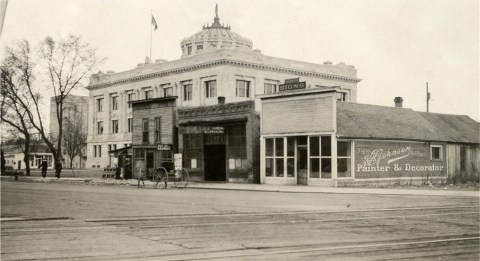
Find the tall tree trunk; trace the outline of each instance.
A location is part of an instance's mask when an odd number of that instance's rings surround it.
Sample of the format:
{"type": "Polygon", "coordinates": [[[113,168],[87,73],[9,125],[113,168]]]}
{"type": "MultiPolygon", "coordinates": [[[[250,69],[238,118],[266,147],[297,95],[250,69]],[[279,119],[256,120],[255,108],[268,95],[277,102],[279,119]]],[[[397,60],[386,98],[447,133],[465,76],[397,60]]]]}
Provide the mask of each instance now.
{"type": "Polygon", "coordinates": [[[24,160],[26,171],[26,176],[30,176],[30,166],[29,162],[30,156],[30,136],[29,134],[25,134],[25,143],[24,156],[24,160]]]}

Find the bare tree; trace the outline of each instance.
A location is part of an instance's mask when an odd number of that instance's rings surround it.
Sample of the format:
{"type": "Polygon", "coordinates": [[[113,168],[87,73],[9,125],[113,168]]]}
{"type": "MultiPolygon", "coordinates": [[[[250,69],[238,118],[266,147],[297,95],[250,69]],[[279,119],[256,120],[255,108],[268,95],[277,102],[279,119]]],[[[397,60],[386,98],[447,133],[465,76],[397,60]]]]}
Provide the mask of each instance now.
{"type": "Polygon", "coordinates": [[[65,130],[65,134],[63,140],[63,147],[66,153],[69,158],[70,164],[70,169],[74,168],[73,167],[73,160],[77,155],[80,159],[83,155],[83,149],[86,144],[87,136],[86,129],[83,125],[82,114],[79,110],[77,105],[73,107],[68,107],[67,110],[68,112],[65,118],[64,126],[65,130]]]}
{"type": "Polygon", "coordinates": [[[30,177],[30,163],[29,165],[32,134],[34,129],[33,125],[28,116],[28,109],[33,102],[34,97],[27,90],[31,89],[32,82],[35,80],[33,74],[35,65],[31,57],[30,44],[26,41],[21,41],[15,49],[7,48],[7,54],[0,67],[1,69],[1,121],[9,126],[11,131],[12,137],[24,154],[24,161],[26,169],[26,175],[30,177]]]}
{"type": "MultiPolygon", "coordinates": [[[[33,75],[42,76],[41,71],[36,74],[30,69],[33,63],[31,60],[21,60],[24,58],[18,57],[22,62],[22,66],[19,71],[21,77],[25,79],[25,83],[16,88],[24,88],[29,98],[31,98],[32,104],[28,104],[22,100],[18,102],[25,111],[27,118],[37,131],[53,154],[55,163],[62,161],[62,145],[63,131],[64,109],[65,102],[71,93],[77,89],[81,88],[81,84],[96,68],[103,59],[98,59],[95,50],[90,48],[88,44],[83,43],[80,36],[70,35],[67,37],[56,40],[51,37],[47,37],[40,43],[38,64],[44,65],[46,80],[47,84],[43,85],[39,87],[30,82],[28,77],[33,75]],[[58,133],[56,137],[50,137],[42,113],[44,107],[40,93],[47,93],[54,96],[56,114],[56,118],[52,119],[58,123],[58,133]]],[[[7,48],[7,57],[17,57],[15,49],[7,48]]],[[[31,54],[30,48],[24,50],[30,58],[31,54]]],[[[60,177],[59,167],[56,163],[57,177],[60,177]]],[[[14,81],[7,84],[15,85],[14,81]]],[[[22,41],[26,43],[28,47],[28,41],[22,41]]]]}

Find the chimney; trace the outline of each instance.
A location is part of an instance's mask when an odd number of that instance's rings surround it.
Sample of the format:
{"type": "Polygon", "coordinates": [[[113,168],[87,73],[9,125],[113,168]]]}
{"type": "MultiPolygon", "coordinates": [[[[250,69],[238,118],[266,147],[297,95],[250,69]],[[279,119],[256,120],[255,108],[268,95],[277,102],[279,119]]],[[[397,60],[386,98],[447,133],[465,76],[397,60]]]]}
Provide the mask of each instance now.
{"type": "Polygon", "coordinates": [[[403,106],[403,98],[401,97],[395,97],[394,101],[395,103],[395,107],[400,108],[404,107],[403,106]]]}
{"type": "Polygon", "coordinates": [[[225,103],[225,97],[223,96],[219,96],[218,99],[218,104],[220,105],[224,105],[225,103]]]}

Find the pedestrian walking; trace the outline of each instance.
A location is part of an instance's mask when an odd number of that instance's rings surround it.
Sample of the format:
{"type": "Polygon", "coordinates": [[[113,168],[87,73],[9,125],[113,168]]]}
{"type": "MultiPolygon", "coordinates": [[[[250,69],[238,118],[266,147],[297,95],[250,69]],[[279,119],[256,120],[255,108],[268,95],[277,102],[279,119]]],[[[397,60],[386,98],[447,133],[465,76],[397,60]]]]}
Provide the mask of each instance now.
{"type": "Polygon", "coordinates": [[[45,178],[47,174],[48,164],[46,160],[44,159],[42,162],[41,166],[41,170],[42,178],[45,178]]]}
{"type": "Polygon", "coordinates": [[[59,180],[61,172],[62,168],[62,165],[60,161],[57,161],[56,166],[55,164],[56,176],[59,180]]]}

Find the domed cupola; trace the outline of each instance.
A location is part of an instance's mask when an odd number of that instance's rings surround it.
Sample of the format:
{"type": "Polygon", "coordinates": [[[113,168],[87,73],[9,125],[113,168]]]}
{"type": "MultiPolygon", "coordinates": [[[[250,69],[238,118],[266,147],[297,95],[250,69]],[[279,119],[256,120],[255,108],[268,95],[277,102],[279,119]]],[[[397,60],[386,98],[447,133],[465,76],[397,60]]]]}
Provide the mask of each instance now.
{"type": "Polygon", "coordinates": [[[225,26],[220,23],[220,19],[218,16],[218,5],[215,6],[215,17],[212,25],[203,26],[202,31],[199,32],[190,37],[186,38],[181,42],[182,54],[182,58],[194,55],[200,52],[211,50],[220,49],[252,49],[252,41],[232,31],[229,25],[225,26]]]}

